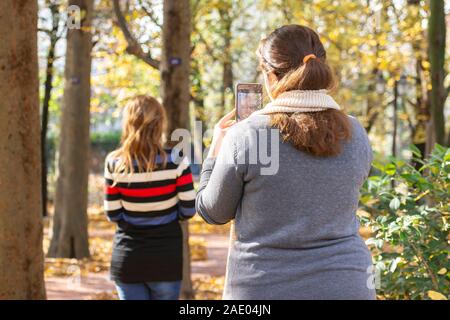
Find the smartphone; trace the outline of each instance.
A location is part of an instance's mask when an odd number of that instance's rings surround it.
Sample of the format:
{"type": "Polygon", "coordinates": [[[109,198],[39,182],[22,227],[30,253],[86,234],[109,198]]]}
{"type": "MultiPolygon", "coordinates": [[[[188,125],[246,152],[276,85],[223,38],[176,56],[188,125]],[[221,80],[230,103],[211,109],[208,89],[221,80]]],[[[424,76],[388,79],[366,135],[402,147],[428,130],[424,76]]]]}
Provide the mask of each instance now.
{"type": "Polygon", "coordinates": [[[235,104],[236,110],[236,121],[241,121],[245,119],[257,110],[262,108],[263,95],[262,90],[262,85],[257,83],[238,83],[236,86],[236,100],[235,104]]]}

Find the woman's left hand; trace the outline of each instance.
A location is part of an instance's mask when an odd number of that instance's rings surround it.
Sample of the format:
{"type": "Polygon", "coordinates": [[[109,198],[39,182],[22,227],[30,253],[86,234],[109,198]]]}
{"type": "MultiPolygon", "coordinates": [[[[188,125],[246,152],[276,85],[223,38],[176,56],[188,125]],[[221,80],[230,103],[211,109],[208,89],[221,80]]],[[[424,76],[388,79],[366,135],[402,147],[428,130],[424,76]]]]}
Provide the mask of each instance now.
{"type": "Polygon", "coordinates": [[[210,148],[208,154],[208,158],[213,158],[217,157],[224,137],[225,137],[226,133],[230,127],[236,123],[235,118],[234,120],[235,116],[236,110],[234,109],[221,118],[215,126],[212,140],[210,148]]]}

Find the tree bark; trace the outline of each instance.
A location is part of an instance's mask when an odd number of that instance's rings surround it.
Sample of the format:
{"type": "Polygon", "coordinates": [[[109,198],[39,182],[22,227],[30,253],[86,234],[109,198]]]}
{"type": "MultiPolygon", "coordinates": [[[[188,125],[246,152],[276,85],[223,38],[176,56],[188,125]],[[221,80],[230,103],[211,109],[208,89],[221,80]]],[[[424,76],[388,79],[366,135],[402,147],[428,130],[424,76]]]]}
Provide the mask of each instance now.
{"type": "Polygon", "coordinates": [[[445,13],[445,6],[443,0],[430,0],[430,13],[428,29],[429,45],[429,56],[431,67],[431,81],[432,85],[431,100],[431,113],[435,139],[436,142],[442,145],[446,145],[445,122],[444,108],[446,93],[444,85],[445,71],[444,67],[445,61],[446,32],[445,13]]]}
{"type": "Polygon", "coordinates": [[[0,48],[0,118],[2,122],[0,129],[0,289],[0,299],[45,299],[43,271],[41,191],[39,116],[39,93],[37,51],[37,1],[1,0],[0,5],[0,37],[2,44],[0,48]]]}
{"type": "Polygon", "coordinates": [[[189,124],[190,81],[189,79],[190,65],[190,2],[187,0],[164,0],[163,44],[162,53],[162,59],[160,68],[161,74],[161,96],[168,115],[169,123],[168,133],[170,133],[177,128],[187,128],[189,124]]]}
{"type": "Polygon", "coordinates": [[[47,57],[46,76],[44,87],[44,98],[42,106],[41,129],[41,171],[42,175],[41,179],[42,187],[41,193],[42,201],[42,212],[43,216],[47,216],[47,165],[46,146],[48,123],[49,105],[51,97],[53,77],[53,61],[55,57],[55,44],[51,41],[47,57]]]}
{"type": "MultiPolygon", "coordinates": [[[[219,116],[222,117],[226,113],[227,107],[227,98],[230,94],[234,95],[233,81],[234,79],[232,61],[231,47],[232,35],[232,28],[233,18],[229,15],[232,8],[231,3],[230,4],[218,9],[221,20],[221,23],[224,29],[224,44],[222,54],[222,68],[223,66],[222,75],[221,106],[221,112],[219,116]]],[[[231,99],[231,103],[235,99],[231,99]]]]}
{"type": "Polygon", "coordinates": [[[88,169],[89,158],[90,88],[91,58],[92,43],[91,26],[93,10],[93,0],[70,0],[68,5],[75,5],[81,8],[81,29],[68,29],[65,71],[65,81],[59,150],[58,173],[52,238],[48,254],[51,257],[79,258],[89,257],[89,251],[87,225],[88,169]]]}
{"type": "MultiPolygon", "coordinates": [[[[417,75],[415,83],[416,91],[416,102],[414,106],[416,122],[412,129],[411,135],[412,137],[412,143],[421,151],[421,160],[425,159],[426,155],[427,128],[430,117],[429,114],[429,103],[426,80],[424,76],[422,64],[423,62],[420,51],[420,43],[413,43],[413,48],[416,53],[417,58],[416,65],[416,73],[417,75]]],[[[417,170],[423,165],[419,162],[415,161],[414,160],[413,164],[417,170]]]]}
{"type": "Polygon", "coordinates": [[[50,9],[52,17],[52,29],[47,31],[50,39],[47,57],[46,73],[46,77],[44,85],[44,96],[42,105],[41,128],[41,173],[42,192],[41,190],[43,216],[47,216],[47,162],[47,136],[48,126],[49,108],[53,87],[54,65],[56,45],[59,39],[58,33],[59,27],[59,5],[55,3],[50,3],[50,9]]]}
{"type": "MultiPolygon", "coordinates": [[[[190,55],[191,47],[190,36],[191,32],[190,9],[190,0],[164,0],[163,29],[163,46],[161,63],[160,67],[161,75],[161,93],[163,104],[166,109],[168,118],[168,138],[176,128],[189,128],[189,122],[190,82],[189,76],[190,72],[190,55]]],[[[182,226],[184,235],[183,266],[183,280],[181,296],[186,299],[190,299],[194,298],[191,279],[188,224],[183,221],[182,226]]]]}
{"type": "MultiPolygon", "coordinates": [[[[427,53],[423,48],[423,40],[421,36],[420,38],[413,38],[411,44],[416,60],[415,66],[416,70],[415,87],[416,97],[416,101],[410,104],[414,107],[414,114],[415,122],[414,124],[410,121],[411,138],[412,142],[420,151],[422,161],[426,155],[426,136],[427,126],[430,118],[429,114],[428,85],[428,80],[424,73],[423,63],[426,58],[427,53]]],[[[413,160],[412,163],[417,170],[421,169],[422,164],[418,161],[413,160]]],[[[420,5],[420,1],[408,1],[408,5],[418,7],[420,5]]],[[[420,12],[418,9],[412,18],[415,20],[420,19],[420,12]]],[[[421,32],[426,37],[425,31],[421,32]]]]}
{"type": "Polygon", "coordinates": [[[394,159],[397,155],[397,139],[398,119],[398,105],[399,101],[398,86],[398,81],[395,81],[394,87],[394,91],[393,112],[393,121],[392,142],[392,148],[391,154],[394,159]]]}

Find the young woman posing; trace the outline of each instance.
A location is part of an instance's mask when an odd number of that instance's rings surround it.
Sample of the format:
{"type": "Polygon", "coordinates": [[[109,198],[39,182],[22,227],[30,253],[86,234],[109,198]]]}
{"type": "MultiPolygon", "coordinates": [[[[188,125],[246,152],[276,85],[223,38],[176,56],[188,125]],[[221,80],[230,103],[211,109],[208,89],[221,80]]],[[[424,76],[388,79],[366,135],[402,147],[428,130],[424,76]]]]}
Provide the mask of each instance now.
{"type": "Polygon", "coordinates": [[[366,133],[357,120],[344,114],[327,91],[334,87],[334,76],[326,61],[326,52],[317,34],[305,26],[289,25],[277,29],[261,42],[259,50],[260,61],[271,103],[245,120],[233,125],[232,112],[224,117],[216,126],[208,159],[204,162],[196,203],[197,211],[208,223],[223,224],[235,219],[234,235],[228,259],[224,299],[375,299],[375,293],[371,281],[371,254],[358,233],[359,225],[356,215],[360,187],[369,174],[372,153],[366,133]],[[261,137],[274,129],[280,134],[276,148],[269,143],[269,154],[278,150],[279,171],[272,175],[261,175],[262,165],[245,163],[242,158],[256,149],[261,137]]]}
{"type": "Polygon", "coordinates": [[[114,240],[111,267],[111,277],[115,282],[121,300],[151,300],[155,299],[170,300],[178,299],[182,274],[182,235],[179,220],[191,218],[195,213],[194,203],[195,195],[189,163],[186,158],[177,164],[170,149],[163,149],[163,135],[166,119],[164,107],[155,99],[147,96],[139,96],[126,105],[124,110],[123,129],[120,147],[107,157],[105,167],[105,210],[109,219],[117,223],[117,229],[114,240]]]}

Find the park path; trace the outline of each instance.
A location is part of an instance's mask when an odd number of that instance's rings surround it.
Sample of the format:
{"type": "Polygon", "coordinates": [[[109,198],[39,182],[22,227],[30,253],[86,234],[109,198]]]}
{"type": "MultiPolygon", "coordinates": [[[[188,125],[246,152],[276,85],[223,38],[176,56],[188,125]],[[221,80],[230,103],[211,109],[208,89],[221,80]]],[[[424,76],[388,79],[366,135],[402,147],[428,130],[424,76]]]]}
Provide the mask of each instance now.
{"type": "MultiPolygon", "coordinates": [[[[115,289],[113,284],[109,279],[107,271],[98,273],[90,273],[86,275],[82,275],[80,279],[73,279],[66,277],[47,276],[45,280],[46,282],[47,298],[51,300],[79,300],[102,299],[115,299],[115,289]]],[[[225,275],[226,262],[228,249],[228,234],[193,234],[192,237],[199,237],[204,239],[207,252],[207,260],[201,261],[192,261],[192,276],[193,280],[200,278],[206,278],[211,276],[218,277],[225,275]]]]}

